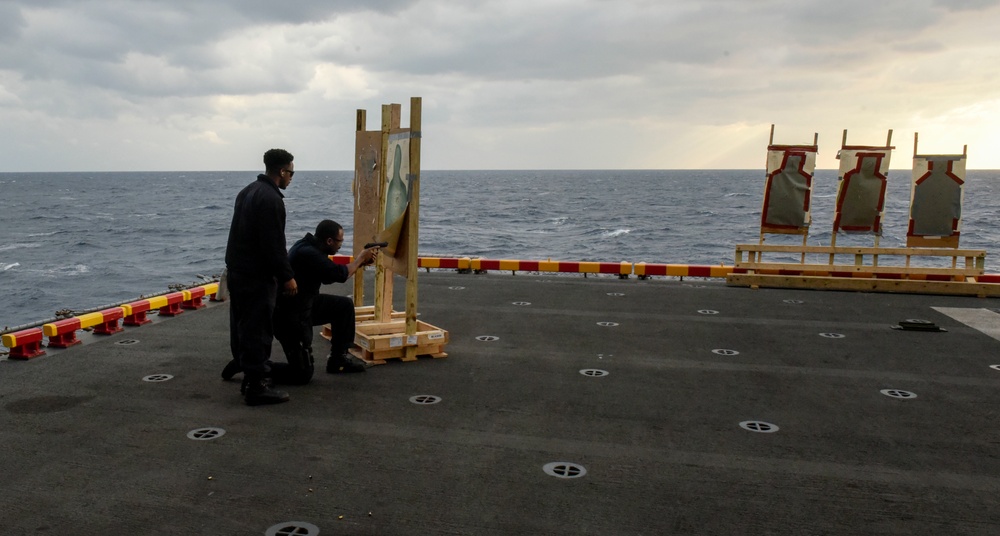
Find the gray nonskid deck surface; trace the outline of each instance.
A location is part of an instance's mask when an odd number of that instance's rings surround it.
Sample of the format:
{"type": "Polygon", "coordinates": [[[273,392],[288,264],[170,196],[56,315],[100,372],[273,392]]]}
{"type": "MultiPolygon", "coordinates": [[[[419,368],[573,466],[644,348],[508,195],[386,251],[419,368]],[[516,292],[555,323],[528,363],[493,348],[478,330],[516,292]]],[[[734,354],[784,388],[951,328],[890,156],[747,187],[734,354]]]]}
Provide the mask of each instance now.
{"type": "Polygon", "coordinates": [[[87,336],[86,344],[26,362],[0,361],[0,446],[5,507],[0,510],[0,534],[260,534],[281,521],[305,521],[327,534],[1000,534],[1000,434],[997,422],[1000,342],[931,308],[995,308],[991,299],[728,288],[719,282],[434,273],[420,275],[420,319],[450,331],[449,358],[390,363],[357,375],[333,376],[320,372],[309,386],[290,387],[292,402],[272,407],[245,407],[235,382],[223,382],[217,374],[228,359],[228,306],[222,303],[108,337],[87,336]],[[900,332],[888,327],[905,319],[928,319],[949,330],[942,333],[900,332]],[[580,478],[557,478],[542,471],[551,462],[576,463],[587,471],[580,478]],[[188,432],[213,426],[226,432],[215,440],[193,441],[188,432]],[[754,433],[739,426],[749,420],[778,426],[775,433],[754,433]],[[900,400],[882,395],[884,388],[910,391],[918,397],[900,400]],[[440,396],[438,404],[413,404],[416,395],[440,396]],[[152,374],[173,374],[167,382],[144,382],[152,374]],[[584,376],[583,369],[604,370],[605,376],[584,376]]]}

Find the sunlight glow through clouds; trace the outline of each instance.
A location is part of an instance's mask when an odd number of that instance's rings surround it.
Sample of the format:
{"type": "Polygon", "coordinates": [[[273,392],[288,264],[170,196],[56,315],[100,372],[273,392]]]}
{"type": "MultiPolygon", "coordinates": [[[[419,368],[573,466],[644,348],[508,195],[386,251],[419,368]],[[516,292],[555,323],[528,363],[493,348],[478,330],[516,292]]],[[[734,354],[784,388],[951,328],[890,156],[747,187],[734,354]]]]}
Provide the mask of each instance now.
{"type": "Polygon", "coordinates": [[[367,73],[359,67],[346,67],[329,64],[320,64],[315,67],[313,77],[308,86],[308,90],[321,92],[323,98],[329,100],[353,98],[359,96],[363,98],[375,97],[379,91],[370,88],[367,73]]]}

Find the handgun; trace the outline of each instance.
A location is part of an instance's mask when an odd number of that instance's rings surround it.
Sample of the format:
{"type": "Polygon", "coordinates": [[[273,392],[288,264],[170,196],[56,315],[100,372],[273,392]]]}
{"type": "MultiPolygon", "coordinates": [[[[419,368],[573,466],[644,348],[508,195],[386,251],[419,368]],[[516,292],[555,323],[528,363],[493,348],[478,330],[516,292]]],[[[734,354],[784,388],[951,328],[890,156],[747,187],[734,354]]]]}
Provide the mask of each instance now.
{"type": "Polygon", "coordinates": [[[386,247],[388,246],[388,242],[382,241],[384,242],[372,242],[365,244],[363,249],[368,249],[374,247],[386,247]]]}

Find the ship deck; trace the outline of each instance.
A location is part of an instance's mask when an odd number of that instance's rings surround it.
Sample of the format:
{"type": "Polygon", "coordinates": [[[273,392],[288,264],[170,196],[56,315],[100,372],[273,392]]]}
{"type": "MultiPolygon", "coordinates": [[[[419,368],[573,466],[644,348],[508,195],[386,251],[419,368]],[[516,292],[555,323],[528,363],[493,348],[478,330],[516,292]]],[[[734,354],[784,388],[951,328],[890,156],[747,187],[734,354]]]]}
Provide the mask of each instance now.
{"type": "MultiPolygon", "coordinates": [[[[0,443],[5,504],[0,511],[0,532],[7,534],[315,534],[569,534],[983,534],[1000,534],[1000,428],[997,424],[1000,392],[1000,320],[995,299],[935,296],[734,288],[712,281],[433,272],[420,274],[420,319],[449,331],[448,358],[388,363],[354,375],[329,375],[319,370],[313,384],[289,388],[291,402],[269,407],[243,406],[238,382],[223,382],[218,374],[228,359],[228,305],[224,302],[109,336],[85,335],[83,344],[28,361],[0,361],[0,443]],[[911,318],[935,322],[944,332],[893,330],[890,326],[911,318]],[[410,401],[422,394],[440,398],[434,405],[410,401]],[[894,399],[882,390],[906,391],[916,397],[894,399]],[[143,381],[151,375],[173,375],[168,381],[143,381]],[[191,439],[197,429],[215,439],[191,439]]],[[[349,285],[326,289],[348,294],[349,285]]]]}

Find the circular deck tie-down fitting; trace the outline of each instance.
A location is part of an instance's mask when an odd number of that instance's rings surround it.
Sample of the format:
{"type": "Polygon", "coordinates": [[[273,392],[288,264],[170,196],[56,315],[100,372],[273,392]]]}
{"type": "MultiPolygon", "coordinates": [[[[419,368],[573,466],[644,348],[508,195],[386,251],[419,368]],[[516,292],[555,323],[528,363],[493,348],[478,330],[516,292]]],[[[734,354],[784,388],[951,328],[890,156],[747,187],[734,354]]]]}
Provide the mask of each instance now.
{"type": "Polygon", "coordinates": [[[316,525],[302,521],[290,521],[274,525],[266,530],[265,536],[317,536],[319,533],[319,529],[316,525]]]}
{"type": "Polygon", "coordinates": [[[215,427],[205,427],[192,430],[187,434],[188,439],[204,441],[217,439],[226,433],[224,429],[215,427]]]}
{"type": "Polygon", "coordinates": [[[826,338],[837,339],[845,338],[847,336],[839,333],[825,332],[824,333],[820,333],[819,336],[826,338]]]}
{"type": "Polygon", "coordinates": [[[696,311],[700,314],[707,315],[712,315],[719,314],[719,311],[715,310],[703,309],[696,311]]]}
{"type": "Polygon", "coordinates": [[[584,376],[593,377],[601,377],[609,375],[609,372],[604,370],[598,369],[583,369],[578,372],[584,376]]]}
{"type": "Polygon", "coordinates": [[[578,478],[587,475],[587,469],[581,465],[570,462],[551,462],[543,466],[543,471],[547,474],[558,478],[567,479],[578,478]]]}
{"type": "Polygon", "coordinates": [[[114,343],[114,344],[119,345],[131,345],[138,344],[140,340],[134,339],[124,339],[114,343]]]}
{"type": "Polygon", "coordinates": [[[463,290],[467,287],[461,286],[451,286],[447,288],[450,290],[463,290]]]}
{"type": "Polygon", "coordinates": [[[901,399],[912,399],[918,397],[915,393],[908,391],[896,389],[884,389],[879,391],[882,394],[889,397],[901,399]]]}
{"type": "Polygon", "coordinates": [[[804,302],[803,300],[793,299],[787,299],[783,300],[783,303],[790,304],[803,304],[804,302]]]}
{"type": "Polygon", "coordinates": [[[713,349],[712,352],[719,355],[730,356],[740,355],[740,351],[729,349],[713,349]]]}
{"type": "Polygon", "coordinates": [[[512,305],[519,306],[530,306],[531,304],[531,302],[518,301],[519,302],[512,302],[512,305]]]}
{"type": "Polygon", "coordinates": [[[433,395],[416,395],[409,398],[409,402],[419,405],[427,405],[436,404],[442,401],[441,397],[433,395]]]}
{"type": "Polygon", "coordinates": [[[605,321],[603,322],[597,322],[597,325],[604,327],[615,327],[619,326],[619,323],[615,322],[609,322],[605,321]]]}
{"type": "Polygon", "coordinates": [[[149,375],[142,378],[143,381],[148,382],[160,382],[167,381],[173,379],[174,375],[164,374],[152,374],[154,375],[149,375]]]}
{"type": "Polygon", "coordinates": [[[626,295],[624,293],[616,292],[610,292],[606,295],[613,297],[622,297],[626,295]]]}
{"type": "Polygon", "coordinates": [[[739,426],[746,430],[758,433],[773,433],[778,431],[779,427],[774,424],[762,421],[744,421],[739,423],[739,426]]]}
{"type": "Polygon", "coordinates": [[[491,342],[499,340],[499,336],[484,335],[482,336],[477,336],[476,339],[477,341],[486,342],[491,342]]]}

